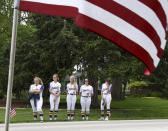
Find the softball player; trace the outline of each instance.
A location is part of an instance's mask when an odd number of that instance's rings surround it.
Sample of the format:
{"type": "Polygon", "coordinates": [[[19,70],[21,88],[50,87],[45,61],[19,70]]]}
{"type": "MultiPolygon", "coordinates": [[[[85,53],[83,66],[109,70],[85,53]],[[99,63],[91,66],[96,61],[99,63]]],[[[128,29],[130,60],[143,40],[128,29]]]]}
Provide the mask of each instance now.
{"type": "Polygon", "coordinates": [[[54,74],[53,77],[53,81],[49,83],[50,101],[49,99],[50,103],[50,106],[49,119],[52,120],[52,115],[54,110],[55,111],[54,118],[55,121],[57,118],[58,109],[60,101],[61,86],[62,85],[58,82],[59,78],[57,74],[54,74]]]}
{"type": "Polygon", "coordinates": [[[81,112],[82,120],[84,120],[85,118],[85,114],[86,112],[86,120],[88,120],[88,118],[90,111],[91,100],[91,96],[93,96],[93,87],[89,85],[88,79],[85,79],[85,84],[81,86],[80,90],[81,100],[80,98],[81,108],[82,106],[81,112]]]}
{"type": "Polygon", "coordinates": [[[34,84],[31,85],[29,91],[29,99],[32,107],[34,118],[34,120],[37,120],[37,113],[39,114],[41,122],[43,121],[43,114],[42,110],[43,100],[42,95],[44,88],[42,80],[38,77],[35,77],[34,80],[34,84]]]}
{"type": "Polygon", "coordinates": [[[74,76],[70,76],[70,83],[67,84],[66,92],[67,94],[67,110],[68,120],[71,120],[69,119],[73,120],[74,118],[74,113],[76,101],[76,96],[78,92],[78,86],[76,82],[75,81],[75,77],[74,76]]]}
{"type": "Polygon", "coordinates": [[[102,83],[101,98],[101,120],[104,120],[104,107],[106,104],[107,111],[107,115],[105,119],[106,120],[108,120],[110,116],[110,106],[112,98],[111,94],[112,88],[112,84],[110,82],[110,78],[107,78],[105,83],[103,85],[102,83]]]}

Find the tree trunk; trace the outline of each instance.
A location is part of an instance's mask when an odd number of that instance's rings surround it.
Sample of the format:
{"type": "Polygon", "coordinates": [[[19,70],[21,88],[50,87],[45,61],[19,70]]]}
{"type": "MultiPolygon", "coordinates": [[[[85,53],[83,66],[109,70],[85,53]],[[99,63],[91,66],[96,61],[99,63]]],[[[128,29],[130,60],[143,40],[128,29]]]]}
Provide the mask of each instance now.
{"type": "Polygon", "coordinates": [[[113,83],[112,95],[112,99],[115,100],[122,100],[122,86],[121,79],[120,78],[116,78],[114,79],[112,85],[113,83]]]}
{"type": "Polygon", "coordinates": [[[88,73],[89,84],[92,86],[93,86],[94,92],[94,96],[92,98],[91,106],[94,108],[98,108],[99,107],[98,98],[98,79],[97,75],[94,75],[93,71],[91,75],[91,73],[88,73]]]}

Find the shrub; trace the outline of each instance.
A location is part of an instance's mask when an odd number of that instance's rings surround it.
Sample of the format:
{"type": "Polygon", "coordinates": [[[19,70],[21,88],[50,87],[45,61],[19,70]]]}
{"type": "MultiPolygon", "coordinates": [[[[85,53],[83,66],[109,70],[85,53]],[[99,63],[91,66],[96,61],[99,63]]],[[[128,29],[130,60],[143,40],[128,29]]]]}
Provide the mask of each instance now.
{"type": "Polygon", "coordinates": [[[132,83],[128,84],[126,88],[129,88],[143,86],[148,86],[147,82],[143,81],[133,81],[135,82],[130,82],[132,83]]]}
{"type": "Polygon", "coordinates": [[[163,95],[163,93],[162,92],[154,91],[152,92],[151,92],[150,96],[153,97],[162,97],[163,95]]]}

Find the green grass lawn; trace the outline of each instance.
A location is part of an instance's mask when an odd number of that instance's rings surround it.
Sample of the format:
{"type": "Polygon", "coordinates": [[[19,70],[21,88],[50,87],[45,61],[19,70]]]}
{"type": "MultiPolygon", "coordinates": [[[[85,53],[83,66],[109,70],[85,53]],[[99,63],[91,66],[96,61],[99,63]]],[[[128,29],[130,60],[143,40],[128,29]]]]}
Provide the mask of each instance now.
{"type": "MultiPolygon", "coordinates": [[[[111,107],[112,105],[111,116],[110,120],[126,120],[145,119],[168,119],[168,100],[166,99],[158,98],[154,97],[150,97],[134,98],[129,97],[122,101],[112,101],[111,107]]],[[[32,110],[29,108],[25,109],[16,109],[17,115],[13,118],[11,120],[12,123],[25,122],[33,122],[32,110]]],[[[98,120],[100,117],[100,110],[95,109],[91,109],[90,119],[88,120],[98,120]]],[[[58,118],[57,121],[67,121],[66,110],[59,110],[58,118]]],[[[0,109],[0,123],[4,123],[5,111],[4,109],[0,109]]],[[[43,109],[44,113],[44,121],[48,121],[49,120],[49,116],[48,115],[49,109],[43,109]]],[[[81,120],[80,110],[76,110],[75,115],[75,119],[76,121],[81,120]]],[[[64,97],[61,98],[64,99],[64,97]]],[[[79,103],[79,98],[78,101],[79,103]]]]}

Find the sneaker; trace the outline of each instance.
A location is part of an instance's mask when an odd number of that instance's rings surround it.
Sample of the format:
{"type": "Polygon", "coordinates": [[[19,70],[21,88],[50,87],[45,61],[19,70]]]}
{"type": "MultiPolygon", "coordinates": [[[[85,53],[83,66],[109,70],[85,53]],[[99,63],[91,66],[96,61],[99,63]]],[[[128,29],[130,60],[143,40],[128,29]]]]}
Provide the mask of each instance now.
{"type": "Polygon", "coordinates": [[[54,120],[57,120],[57,117],[55,117],[54,120]]]}
{"type": "Polygon", "coordinates": [[[108,115],[105,119],[107,122],[109,119],[108,115]]]}
{"type": "Polygon", "coordinates": [[[71,120],[74,120],[74,118],[75,117],[71,116],[71,120]]]}
{"type": "Polygon", "coordinates": [[[104,120],[104,117],[102,117],[98,120],[104,120]]]}
{"type": "Polygon", "coordinates": [[[82,121],[83,120],[86,118],[82,117],[82,121]]]}
{"type": "Polygon", "coordinates": [[[70,116],[68,116],[68,120],[70,120],[70,116]]]}
{"type": "Polygon", "coordinates": [[[49,118],[49,120],[52,120],[52,118],[49,118]]]}
{"type": "Polygon", "coordinates": [[[88,120],[88,116],[86,116],[86,120],[88,120]]]}
{"type": "Polygon", "coordinates": [[[40,120],[40,123],[43,123],[43,120],[40,120]]]}

